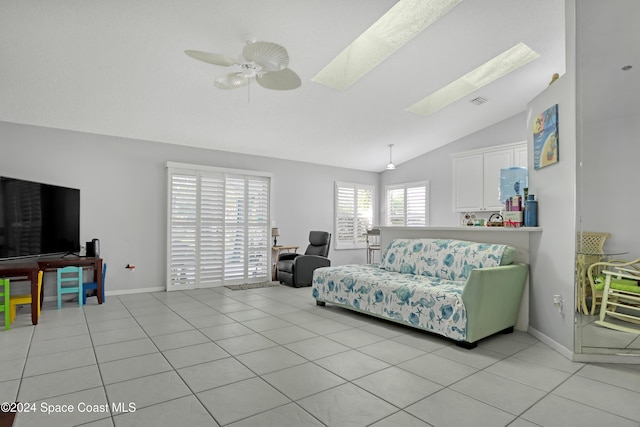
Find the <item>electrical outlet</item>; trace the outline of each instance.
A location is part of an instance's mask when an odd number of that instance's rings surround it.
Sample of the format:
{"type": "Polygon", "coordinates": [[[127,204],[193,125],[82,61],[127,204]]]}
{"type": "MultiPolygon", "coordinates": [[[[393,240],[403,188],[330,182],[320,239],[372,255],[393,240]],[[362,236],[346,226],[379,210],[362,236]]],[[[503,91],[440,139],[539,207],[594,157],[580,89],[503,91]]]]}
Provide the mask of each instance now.
{"type": "Polygon", "coordinates": [[[562,297],[560,296],[562,295],[554,295],[553,298],[553,303],[560,313],[563,313],[563,308],[564,302],[562,297]]]}

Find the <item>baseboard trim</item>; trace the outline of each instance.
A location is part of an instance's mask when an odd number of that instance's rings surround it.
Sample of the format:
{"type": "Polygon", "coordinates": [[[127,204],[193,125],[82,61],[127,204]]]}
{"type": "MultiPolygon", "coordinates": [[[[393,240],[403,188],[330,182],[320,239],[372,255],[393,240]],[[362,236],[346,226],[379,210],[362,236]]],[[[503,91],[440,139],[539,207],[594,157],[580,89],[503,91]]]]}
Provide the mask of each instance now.
{"type": "Polygon", "coordinates": [[[534,328],[529,327],[529,334],[530,334],[559,353],[570,361],[584,363],[604,363],[627,364],[636,364],[640,363],[640,354],[627,354],[623,353],[613,354],[592,354],[575,353],[558,343],[534,328]]]}
{"type": "Polygon", "coordinates": [[[534,328],[529,327],[528,333],[533,336],[569,360],[574,361],[575,354],[569,349],[560,344],[534,328]]]}
{"type": "Polygon", "coordinates": [[[640,354],[628,354],[624,353],[612,354],[590,354],[574,353],[574,362],[595,363],[604,363],[627,364],[640,364],[640,354]]]}
{"type": "Polygon", "coordinates": [[[105,293],[105,297],[112,296],[125,295],[142,293],[166,291],[166,287],[151,287],[149,288],[141,288],[133,289],[119,290],[115,290],[109,291],[105,293]]]}
{"type": "MultiPolygon", "coordinates": [[[[105,297],[123,295],[124,295],[153,292],[161,292],[166,291],[166,287],[152,287],[148,288],[143,288],[120,290],[113,290],[105,292],[105,297]]],[[[42,299],[46,302],[51,301],[57,302],[57,295],[52,295],[50,296],[46,296],[42,299]]],[[[70,295],[69,293],[64,295],[70,295]]]]}

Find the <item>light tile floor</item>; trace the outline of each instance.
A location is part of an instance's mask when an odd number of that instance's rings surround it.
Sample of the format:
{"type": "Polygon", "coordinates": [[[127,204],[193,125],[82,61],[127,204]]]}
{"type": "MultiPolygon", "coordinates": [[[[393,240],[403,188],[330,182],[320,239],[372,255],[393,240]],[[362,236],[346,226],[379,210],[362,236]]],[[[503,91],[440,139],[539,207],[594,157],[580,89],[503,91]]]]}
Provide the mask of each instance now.
{"type": "MultiPolygon", "coordinates": [[[[577,334],[581,335],[582,353],[589,354],[640,354],[640,335],[634,333],[624,332],[609,328],[604,327],[594,322],[599,319],[599,314],[593,315],[578,314],[577,334]]],[[[607,316],[606,319],[609,323],[619,324],[626,327],[634,326],[627,322],[607,316]]]]}
{"type": "Polygon", "coordinates": [[[66,302],[60,311],[46,304],[38,327],[31,326],[28,309],[19,315],[10,331],[0,331],[0,402],[21,402],[33,411],[17,415],[15,426],[247,426],[468,426],[640,426],[640,365],[574,364],[523,331],[484,339],[475,350],[460,349],[447,340],[330,306],[317,308],[308,288],[297,289],[281,286],[235,292],[224,288],[168,293],[161,292],[111,297],[101,306],[92,297],[83,309],[66,302]]]}

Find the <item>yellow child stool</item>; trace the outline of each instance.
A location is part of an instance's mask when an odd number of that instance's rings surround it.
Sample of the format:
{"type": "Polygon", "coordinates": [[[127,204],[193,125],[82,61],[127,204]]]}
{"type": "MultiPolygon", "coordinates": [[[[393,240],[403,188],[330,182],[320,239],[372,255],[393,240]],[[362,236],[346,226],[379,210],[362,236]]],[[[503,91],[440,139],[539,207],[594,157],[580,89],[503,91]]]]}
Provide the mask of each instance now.
{"type": "MultiPolygon", "coordinates": [[[[32,304],[32,295],[30,294],[21,295],[11,296],[10,301],[10,322],[13,323],[15,319],[16,315],[16,306],[19,305],[32,304]]],[[[42,283],[43,272],[39,270],[38,277],[38,287],[37,308],[38,317],[39,319],[41,309],[40,302],[40,298],[42,283]]]]}

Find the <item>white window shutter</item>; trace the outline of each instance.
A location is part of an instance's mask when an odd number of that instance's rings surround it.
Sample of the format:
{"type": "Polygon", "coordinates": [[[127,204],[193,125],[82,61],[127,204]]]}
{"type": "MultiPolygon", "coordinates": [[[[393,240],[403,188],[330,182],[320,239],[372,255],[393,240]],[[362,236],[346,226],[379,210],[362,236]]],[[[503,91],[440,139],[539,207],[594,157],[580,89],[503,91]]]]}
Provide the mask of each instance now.
{"type": "Polygon", "coordinates": [[[169,167],[168,253],[168,277],[167,290],[188,289],[238,283],[263,281],[270,279],[270,177],[246,175],[216,170],[209,168],[188,170],[176,169],[169,167]]]}
{"type": "Polygon", "coordinates": [[[224,279],[225,283],[241,282],[245,275],[246,245],[245,241],[246,237],[246,205],[245,180],[241,177],[237,177],[227,176],[225,187],[225,256],[224,279]]]}
{"type": "Polygon", "coordinates": [[[426,226],[428,217],[427,216],[426,206],[427,198],[427,186],[418,186],[414,187],[408,187],[406,190],[406,226],[426,226]]]}
{"type": "Polygon", "coordinates": [[[337,186],[336,191],[336,245],[346,244],[350,245],[353,244],[353,238],[355,230],[355,188],[344,186],[337,186]]]}
{"type": "Polygon", "coordinates": [[[336,249],[343,249],[366,248],[366,232],[373,224],[373,216],[375,201],[374,197],[375,187],[370,185],[356,184],[352,183],[336,182],[335,187],[335,227],[334,240],[336,249]]]}
{"type": "Polygon", "coordinates": [[[386,187],[386,225],[391,226],[425,226],[429,225],[429,181],[418,182],[396,185],[386,187]]]}
{"type": "Polygon", "coordinates": [[[169,266],[170,282],[172,286],[186,289],[195,287],[197,270],[196,256],[197,248],[197,175],[175,173],[170,176],[170,211],[171,209],[169,243],[170,247],[169,266]]]}
{"type": "Polygon", "coordinates": [[[200,238],[199,253],[200,257],[199,282],[199,287],[218,286],[223,283],[224,249],[224,175],[201,175],[200,196],[200,238]]]}
{"type": "Polygon", "coordinates": [[[355,239],[357,247],[366,247],[366,235],[367,231],[373,224],[373,190],[369,188],[357,188],[357,201],[356,205],[357,213],[357,227],[355,239]]]}
{"type": "Polygon", "coordinates": [[[252,278],[256,278],[268,276],[271,268],[269,262],[270,240],[269,213],[269,184],[268,180],[261,178],[249,178],[247,182],[248,188],[248,198],[247,227],[248,237],[247,242],[248,254],[247,258],[248,262],[248,277],[252,278]]]}
{"type": "Polygon", "coordinates": [[[403,188],[391,188],[386,191],[387,210],[386,225],[401,226],[405,225],[405,193],[403,188]]]}

